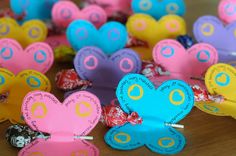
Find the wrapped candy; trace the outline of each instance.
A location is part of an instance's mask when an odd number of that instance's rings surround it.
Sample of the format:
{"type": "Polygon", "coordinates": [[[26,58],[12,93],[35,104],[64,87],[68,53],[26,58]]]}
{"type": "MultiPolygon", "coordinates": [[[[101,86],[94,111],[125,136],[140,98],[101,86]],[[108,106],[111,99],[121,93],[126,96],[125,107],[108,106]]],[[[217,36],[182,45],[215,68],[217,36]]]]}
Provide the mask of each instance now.
{"type": "Polygon", "coordinates": [[[187,49],[193,46],[194,45],[194,41],[193,40],[190,36],[186,35],[181,35],[177,37],[177,41],[179,42],[187,49]]]}

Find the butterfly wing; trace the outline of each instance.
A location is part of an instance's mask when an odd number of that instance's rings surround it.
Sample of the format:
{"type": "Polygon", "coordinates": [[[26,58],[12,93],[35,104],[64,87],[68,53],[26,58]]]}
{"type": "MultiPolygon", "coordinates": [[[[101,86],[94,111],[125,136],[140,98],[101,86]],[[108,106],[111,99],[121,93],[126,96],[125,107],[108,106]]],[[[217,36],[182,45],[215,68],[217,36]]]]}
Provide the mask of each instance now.
{"type": "Polygon", "coordinates": [[[224,114],[228,115],[235,116],[236,105],[235,104],[236,99],[233,93],[235,89],[236,76],[235,78],[236,71],[235,68],[230,65],[224,64],[216,64],[208,69],[208,70],[205,77],[205,83],[208,90],[210,94],[215,95],[220,95],[224,97],[224,101],[223,102],[219,104],[215,103],[214,104],[215,109],[221,110],[224,114]]]}
{"type": "Polygon", "coordinates": [[[185,4],[183,0],[167,0],[163,1],[149,0],[133,0],[132,3],[131,2],[133,12],[137,13],[141,13],[148,14],[152,16],[157,19],[158,19],[168,14],[176,14],[180,16],[184,15],[186,11],[185,6],[185,4]]]}
{"type": "Polygon", "coordinates": [[[49,70],[53,63],[54,59],[53,52],[50,46],[46,44],[41,42],[35,43],[26,48],[25,51],[24,51],[19,43],[14,40],[10,39],[4,39],[0,40],[0,65],[12,71],[16,74],[17,74],[21,71],[27,69],[31,69],[39,71],[43,73],[45,73],[49,70]]]}
{"type": "Polygon", "coordinates": [[[37,90],[48,91],[48,93],[51,89],[51,85],[50,82],[47,77],[39,72],[31,70],[27,70],[23,71],[17,75],[10,89],[10,91],[8,99],[8,110],[12,110],[9,113],[9,118],[11,122],[16,123],[24,123],[24,122],[21,116],[21,108],[22,102],[26,94],[31,91],[37,90]]]}
{"type": "Polygon", "coordinates": [[[0,68],[0,111],[1,109],[0,114],[0,122],[2,122],[8,119],[9,114],[8,105],[8,101],[7,97],[9,96],[9,92],[13,82],[15,78],[15,75],[13,73],[6,69],[2,68],[0,68]]]}
{"type": "Polygon", "coordinates": [[[201,17],[195,22],[194,27],[194,35],[197,41],[200,42],[208,43],[212,45],[218,50],[220,62],[227,62],[235,60],[235,57],[234,52],[236,48],[235,44],[233,44],[235,41],[235,37],[234,32],[236,29],[236,22],[234,22],[225,27],[224,26],[222,22],[217,18],[213,16],[204,16],[202,17],[201,17]]]}
{"type": "Polygon", "coordinates": [[[10,18],[0,18],[0,39],[5,38],[11,38],[15,39],[19,41],[22,36],[20,35],[19,34],[20,30],[20,26],[19,25],[14,19],[10,18]]]}
{"type": "Polygon", "coordinates": [[[18,153],[18,156],[28,156],[37,155],[50,156],[54,155],[59,156],[74,156],[78,155],[95,156],[99,156],[99,151],[96,146],[88,142],[83,140],[79,140],[68,142],[56,142],[49,140],[51,139],[46,140],[42,139],[37,139],[37,140],[28,145],[24,148],[18,153]]]}
{"type": "Polygon", "coordinates": [[[217,63],[218,59],[218,54],[216,49],[212,46],[208,44],[200,43],[202,44],[197,44],[190,48],[191,49],[185,50],[185,49],[181,44],[174,40],[164,40],[160,42],[154,47],[153,54],[154,61],[161,66],[167,71],[170,72],[170,76],[160,76],[159,81],[162,82],[166,80],[173,79],[178,79],[183,80],[191,85],[195,85],[197,84],[201,86],[204,86],[203,82],[196,80],[192,79],[195,78],[202,78],[209,67],[214,64],[217,63]]]}
{"type": "Polygon", "coordinates": [[[185,82],[178,80],[172,80],[164,82],[157,90],[154,86],[149,80],[149,79],[144,76],[137,74],[128,74],[121,80],[118,86],[116,91],[117,97],[123,110],[127,113],[136,112],[144,119],[144,121],[151,125],[159,121],[163,123],[176,123],[185,117],[191,110],[193,106],[194,102],[194,97],[193,92],[190,86],[188,86],[185,82]]]}

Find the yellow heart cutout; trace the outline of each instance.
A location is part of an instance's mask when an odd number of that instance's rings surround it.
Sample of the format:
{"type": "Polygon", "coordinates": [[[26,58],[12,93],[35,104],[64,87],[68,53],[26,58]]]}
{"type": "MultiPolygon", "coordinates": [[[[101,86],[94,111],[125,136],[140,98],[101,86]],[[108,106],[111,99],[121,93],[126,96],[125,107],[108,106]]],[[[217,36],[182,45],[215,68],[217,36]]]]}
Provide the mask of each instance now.
{"type": "Polygon", "coordinates": [[[205,83],[208,90],[211,95],[219,95],[224,97],[224,101],[220,103],[212,102],[197,102],[196,105],[199,109],[207,113],[220,116],[229,116],[236,117],[236,95],[235,97],[236,91],[236,69],[232,66],[227,64],[219,63],[221,64],[212,65],[214,66],[210,67],[206,73],[205,78],[205,83]]]}
{"type": "Polygon", "coordinates": [[[32,70],[25,70],[21,72],[16,76],[13,73],[6,69],[2,68],[0,68],[0,98],[1,96],[0,103],[0,122],[2,122],[8,120],[14,124],[17,123],[24,123],[24,122],[21,117],[21,105],[24,98],[26,94],[32,91],[38,90],[50,92],[51,88],[51,86],[50,82],[47,77],[39,72],[32,70]],[[7,95],[6,97],[1,95],[7,95]]]}
{"type": "Polygon", "coordinates": [[[144,41],[148,43],[148,48],[142,47],[133,47],[131,48],[137,51],[144,60],[151,60],[152,58],[152,51],[154,46],[160,41],[164,39],[171,38],[175,39],[177,36],[181,35],[185,35],[187,30],[186,25],[186,24],[183,18],[176,15],[167,15],[163,17],[158,21],[155,20],[155,19],[148,15],[144,14],[135,14],[131,16],[130,16],[128,20],[126,25],[128,33],[135,38],[144,41]]]}
{"type": "Polygon", "coordinates": [[[38,20],[32,20],[25,22],[21,27],[17,22],[17,21],[11,18],[9,18],[3,17],[5,18],[0,18],[0,39],[3,38],[11,38],[16,40],[24,47],[25,47],[35,42],[41,42],[45,40],[47,36],[47,28],[45,24],[42,21],[38,20]]]}

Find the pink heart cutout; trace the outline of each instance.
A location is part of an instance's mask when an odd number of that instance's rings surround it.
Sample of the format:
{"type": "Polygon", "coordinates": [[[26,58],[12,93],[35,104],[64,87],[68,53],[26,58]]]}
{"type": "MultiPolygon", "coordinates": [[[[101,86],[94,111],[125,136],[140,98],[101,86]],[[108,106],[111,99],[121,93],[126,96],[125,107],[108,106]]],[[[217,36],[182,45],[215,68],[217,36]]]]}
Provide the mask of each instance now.
{"type": "Polygon", "coordinates": [[[168,39],[160,42],[154,47],[153,54],[153,58],[156,63],[163,67],[166,71],[170,72],[170,76],[162,76],[158,79],[163,82],[163,81],[171,79],[178,79],[183,80],[190,84],[190,85],[199,84],[197,81],[192,79],[193,78],[202,78],[207,70],[210,66],[217,63],[218,61],[218,54],[216,49],[212,46],[208,44],[203,43],[197,44],[192,47],[191,48],[186,50],[180,43],[174,40],[168,40],[168,39]]]}
{"type": "Polygon", "coordinates": [[[15,74],[17,74],[22,71],[25,70],[30,69],[38,71],[42,73],[46,73],[51,67],[54,61],[54,57],[53,52],[51,48],[48,44],[40,42],[35,43],[28,46],[24,51],[20,44],[16,41],[11,39],[1,39],[0,42],[0,66],[9,70],[15,74]]]}
{"type": "Polygon", "coordinates": [[[61,2],[57,2],[53,7],[52,12],[52,19],[55,24],[59,26],[67,27],[72,21],[79,19],[87,20],[94,24],[97,28],[98,28],[104,24],[107,20],[107,15],[106,13],[100,6],[96,5],[91,5],[81,10],[77,7],[77,5],[70,1],[59,1],[61,2]]]}

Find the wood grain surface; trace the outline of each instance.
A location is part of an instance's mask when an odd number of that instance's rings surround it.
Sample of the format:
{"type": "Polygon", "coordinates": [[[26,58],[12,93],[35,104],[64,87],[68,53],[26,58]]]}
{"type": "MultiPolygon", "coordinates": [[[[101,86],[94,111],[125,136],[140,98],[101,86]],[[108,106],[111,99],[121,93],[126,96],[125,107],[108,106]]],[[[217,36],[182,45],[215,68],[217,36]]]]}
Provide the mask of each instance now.
{"type": "MultiPolygon", "coordinates": [[[[196,108],[194,108],[190,115],[180,122],[185,125],[185,129],[181,131],[187,139],[187,144],[185,148],[178,156],[236,156],[236,120],[229,117],[218,117],[206,114],[200,111],[196,108]]],[[[94,140],[93,142],[100,150],[100,155],[103,156],[157,156],[157,154],[150,152],[147,148],[143,147],[136,150],[130,151],[117,151],[112,149],[105,144],[103,139],[104,135],[108,129],[101,124],[99,124],[93,131],[90,135],[94,136],[94,140]]],[[[192,25],[195,20],[200,16],[205,15],[217,15],[217,6],[220,0],[186,0],[187,8],[187,14],[185,18],[188,24],[188,30],[189,34],[192,34],[192,25]]],[[[1,124],[0,125],[0,156],[13,156],[17,155],[18,150],[12,147],[6,142],[5,137],[5,132],[10,123],[6,122],[1,124]]],[[[71,65],[55,64],[53,68],[47,75],[55,87],[54,81],[55,73],[63,68],[68,68],[73,66],[71,65]]],[[[53,93],[62,101],[63,94],[54,87],[53,88],[53,93]]],[[[2,4],[3,0],[0,0],[0,7],[2,4]]]]}

